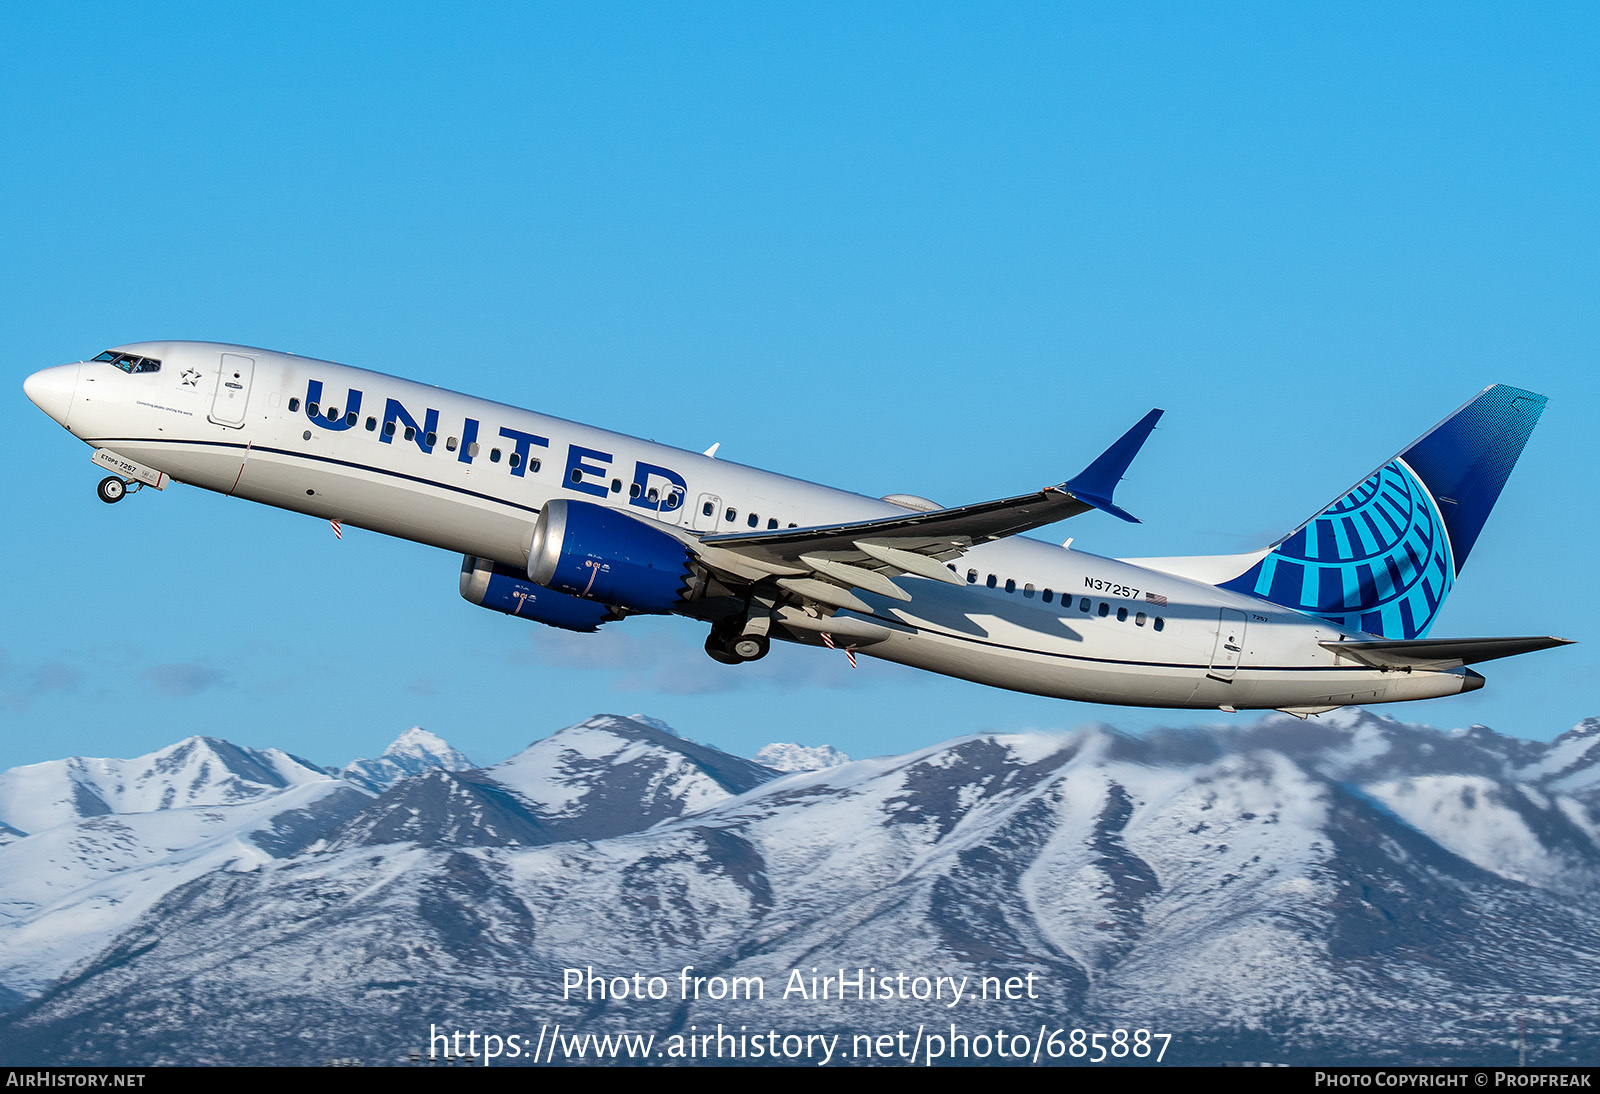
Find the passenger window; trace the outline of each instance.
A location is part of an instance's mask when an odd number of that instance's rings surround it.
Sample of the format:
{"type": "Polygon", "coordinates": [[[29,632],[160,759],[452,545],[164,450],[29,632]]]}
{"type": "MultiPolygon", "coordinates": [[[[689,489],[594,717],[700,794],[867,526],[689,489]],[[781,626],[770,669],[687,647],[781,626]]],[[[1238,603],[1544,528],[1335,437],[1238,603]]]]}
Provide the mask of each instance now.
{"type": "Polygon", "coordinates": [[[612,493],[617,494],[621,493],[622,484],[620,479],[613,479],[610,488],[612,493]]]}
{"type": "Polygon", "coordinates": [[[431,449],[436,445],[437,439],[436,433],[430,431],[426,433],[425,438],[426,446],[431,449]]]}
{"type": "Polygon", "coordinates": [[[757,528],[759,521],[759,516],[752,511],[747,518],[747,526],[751,528],[757,528]]]}
{"type": "MultiPolygon", "coordinates": [[[[642,487],[637,483],[630,484],[629,493],[630,498],[636,499],[642,495],[642,487]]],[[[708,516],[711,512],[709,502],[706,511],[708,516]]]]}
{"type": "Polygon", "coordinates": [[[1042,599],[1044,603],[1052,603],[1054,595],[1052,589],[1047,588],[1042,591],[1042,599]]]}
{"type": "Polygon", "coordinates": [[[730,506],[725,513],[725,520],[729,522],[736,520],[737,514],[737,510],[730,506]]]}
{"type": "Polygon", "coordinates": [[[1136,626],[1143,627],[1146,623],[1146,613],[1142,612],[1136,613],[1135,620],[1136,626]]]}
{"type": "Polygon", "coordinates": [[[478,442],[474,441],[467,446],[467,451],[469,458],[475,458],[478,456],[480,449],[478,442]]]}
{"type": "Polygon", "coordinates": [[[680,496],[675,492],[669,492],[667,499],[669,509],[676,509],[681,501],[680,496]]]}
{"type": "Polygon", "coordinates": [[[581,482],[582,476],[581,468],[573,467],[570,473],[570,482],[577,483],[581,482]]]}
{"type": "Polygon", "coordinates": [[[416,436],[416,429],[410,426],[407,426],[404,432],[404,439],[407,441],[414,441],[416,436]]]}
{"type": "Polygon", "coordinates": [[[987,575],[986,584],[988,588],[992,589],[996,587],[997,583],[997,576],[991,573],[987,575]]]}
{"type": "Polygon", "coordinates": [[[1101,617],[1105,617],[1109,615],[1109,604],[1105,602],[1100,602],[1098,610],[1098,615],[1101,617]]]}
{"type": "Polygon", "coordinates": [[[1008,594],[1016,592],[1016,583],[1014,579],[1008,578],[1005,583],[1005,590],[1008,594]]]}
{"type": "Polygon", "coordinates": [[[535,457],[528,460],[528,467],[531,472],[536,473],[540,470],[542,465],[540,459],[535,457]]]}
{"type": "Polygon", "coordinates": [[[313,418],[318,416],[320,412],[319,404],[315,402],[311,402],[307,404],[308,414],[313,418]]]}
{"type": "Polygon", "coordinates": [[[522,457],[519,453],[513,451],[509,457],[508,463],[510,467],[514,469],[520,466],[522,457]]]}
{"type": "Polygon", "coordinates": [[[395,436],[396,428],[396,423],[392,420],[384,422],[383,431],[384,436],[389,437],[395,436]]]}
{"type": "Polygon", "coordinates": [[[1164,619],[1161,617],[1155,617],[1153,624],[1153,629],[1158,632],[1164,630],[1164,619]]]}
{"type": "Polygon", "coordinates": [[[1119,622],[1125,622],[1128,617],[1128,609],[1125,607],[1119,607],[1117,611],[1117,618],[1119,622]]]}
{"type": "Polygon", "coordinates": [[[446,444],[447,451],[453,452],[457,450],[458,444],[458,439],[454,437],[448,437],[446,444]]]}
{"type": "Polygon", "coordinates": [[[1080,599],[1079,608],[1080,612],[1088,613],[1091,608],[1091,601],[1086,597],[1080,599]]]}
{"type": "Polygon", "coordinates": [[[288,404],[288,408],[292,414],[298,412],[300,403],[298,397],[291,397],[288,404]]]}
{"type": "Polygon", "coordinates": [[[497,448],[491,450],[490,461],[497,464],[500,461],[502,452],[497,448]]]}
{"type": "Polygon", "coordinates": [[[969,584],[976,584],[978,577],[978,572],[974,569],[969,569],[966,576],[967,582],[969,584]]]}
{"type": "Polygon", "coordinates": [[[375,431],[377,423],[375,417],[369,416],[365,422],[365,429],[370,432],[375,431]]]}
{"type": "Polygon", "coordinates": [[[778,528],[779,522],[774,518],[768,518],[767,527],[770,530],[778,528]]]}
{"type": "Polygon", "coordinates": [[[657,489],[653,488],[648,491],[647,500],[652,503],[658,502],[659,498],[659,494],[657,489]]]}
{"type": "MultiPolygon", "coordinates": [[[[702,505],[702,515],[708,517],[714,515],[714,503],[707,501],[702,505]]],[[[634,493],[637,497],[637,488],[634,493]]]]}
{"type": "Polygon", "coordinates": [[[1030,582],[1024,586],[1023,591],[1025,598],[1032,598],[1035,594],[1035,588],[1030,582]]]}
{"type": "Polygon", "coordinates": [[[340,415],[338,408],[333,406],[331,406],[326,409],[326,416],[330,422],[339,421],[340,415]]]}

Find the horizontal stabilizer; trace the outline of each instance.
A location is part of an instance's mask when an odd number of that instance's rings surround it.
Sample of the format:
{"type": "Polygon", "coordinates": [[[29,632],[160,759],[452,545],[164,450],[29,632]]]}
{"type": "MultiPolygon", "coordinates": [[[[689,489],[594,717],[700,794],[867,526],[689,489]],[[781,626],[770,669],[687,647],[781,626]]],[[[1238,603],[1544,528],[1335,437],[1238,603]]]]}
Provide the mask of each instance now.
{"type": "Polygon", "coordinates": [[[1415,669],[1442,670],[1570,644],[1571,640],[1547,636],[1358,641],[1327,641],[1320,644],[1333,652],[1378,669],[1415,669]]]}

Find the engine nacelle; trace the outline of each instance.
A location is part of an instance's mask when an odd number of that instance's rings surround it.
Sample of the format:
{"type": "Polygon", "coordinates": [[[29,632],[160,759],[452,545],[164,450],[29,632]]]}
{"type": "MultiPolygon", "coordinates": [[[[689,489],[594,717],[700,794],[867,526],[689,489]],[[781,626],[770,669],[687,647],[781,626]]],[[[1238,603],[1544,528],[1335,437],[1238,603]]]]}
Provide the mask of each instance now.
{"type": "Polygon", "coordinates": [[[641,520],[603,506],[567,499],[555,499],[543,506],[536,524],[529,556],[528,577],[553,590],[637,613],[666,614],[682,603],[693,582],[689,567],[689,550],[681,541],[641,520]]]}
{"type": "Polygon", "coordinates": [[[534,583],[519,570],[473,556],[464,556],[460,579],[460,591],[463,598],[477,605],[563,629],[592,633],[603,623],[619,617],[603,604],[574,597],[534,583]]]}

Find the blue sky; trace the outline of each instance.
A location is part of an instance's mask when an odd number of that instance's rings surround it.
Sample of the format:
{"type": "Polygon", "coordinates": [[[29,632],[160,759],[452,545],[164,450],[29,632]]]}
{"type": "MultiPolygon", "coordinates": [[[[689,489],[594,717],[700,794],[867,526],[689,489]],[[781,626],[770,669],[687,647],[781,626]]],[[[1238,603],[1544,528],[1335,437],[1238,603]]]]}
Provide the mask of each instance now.
{"type": "Polygon", "coordinates": [[[596,711],[654,713],[694,737],[744,754],[770,739],[833,744],[856,756],[900,751],[976,730],[1186,724],[1225,716],[1108,709],[1014,695],[883,664],[783,646],[758,666],[714,666],[689,620],[636,619],[581,638],[478,610],[457,597],[455,556],[365,533],[181,487],[103,506],[88,453],[21,396],[26,373],[131,340],[210,337],[346,361],[689,447],[868,493],[913,492],[953,504],[1033,489],[1072,474],[1152,405],[1169,412],[1118,495],[1142,526],[1091,513],[1051,532],[1104,555],[1243,551],[1275,539],[1490,382],[1545,392],[1551,403],[1434,632],[1441,635],[1560,633],[1585,645],[1487,665],[1483,692],[1388,712],[1447,727],[1477,722],[1544,740],[1600,709],[1594,556],[1600,276],[1600,16],[1591,5],[792,5],[162,5],[44,5],[10,12],[0,91],[0,317],[10,397],[0,400],[9,520],[0,619],[0,768],[69,754],[132,755],[199,731],[341,764],[422,723],[486,763],[596,711]]]}

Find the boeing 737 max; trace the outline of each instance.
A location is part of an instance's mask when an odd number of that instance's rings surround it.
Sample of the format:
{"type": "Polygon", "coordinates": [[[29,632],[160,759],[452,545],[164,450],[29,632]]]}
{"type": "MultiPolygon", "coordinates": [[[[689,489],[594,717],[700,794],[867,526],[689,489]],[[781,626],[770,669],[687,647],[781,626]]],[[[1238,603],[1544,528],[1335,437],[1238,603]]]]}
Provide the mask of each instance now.
{"type": "Polygon", "coordinates": [[[334,363],[232,345],[176,341],[132,344],[28,376],[24,391],[37,406],[94,449],[103,500],[173,480],[462,553],[460,593],[473,603],[551,626],[586,632],[633,614],[681,614],[709,624],[708,654],[729,665],[765,656],[772,638],[840,648],[1008,689],[1090,702],[1184,708],[1279,708],[1302,716],[1340,706],[1447,696],[1483,686],[1468,664],[1563,644],[1553,637],[1435,639],[1426,636],[1545,404],[1544,397],[1504,385],[1488,388],[1278,543],[1247,555],[1117,560],[1037,541],[1018,534],[1095,509],[1134,521],[1113,499],[1115,487],[1162,413],[1153,410],[1076,477],[1031,494],[948,509],[911,496],[865,497],[544,415],[334,363]]]}

